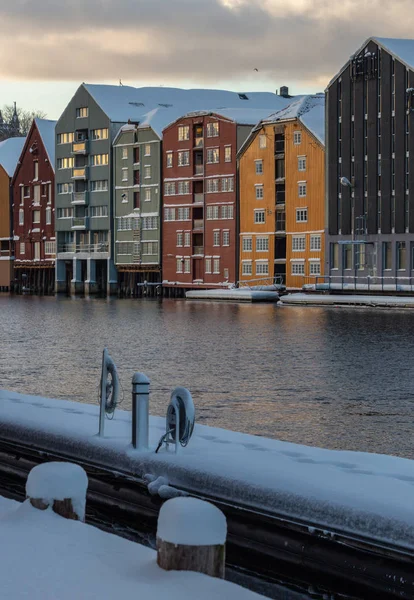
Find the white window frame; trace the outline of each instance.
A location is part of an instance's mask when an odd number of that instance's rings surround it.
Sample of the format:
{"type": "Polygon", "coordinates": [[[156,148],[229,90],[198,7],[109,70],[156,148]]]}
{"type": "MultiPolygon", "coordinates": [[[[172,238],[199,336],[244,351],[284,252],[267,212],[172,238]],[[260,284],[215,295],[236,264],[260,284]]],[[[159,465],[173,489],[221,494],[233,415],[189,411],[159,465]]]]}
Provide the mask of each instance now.
{"type": "Polygon", "coordinates": [[[292,238],[292,252],[302,252],[306,251],[306,236],[304,235],[293,235],[292,238]]]}
{"type": "Polygon", "coordinates": [[[291,264],[291,275],[294,276],[304,276],[305,274],[305,262],[303,261],[292,261],[291,264]],[[298,272],[294,272],[296,268],[298,272]],[[301,267],[300,269],[298,268],[301,267]]]}
{"type": "Polygon", "coordinates": [[[254,223],[257,224],[264,224],[266,221],[265,214],[265,210],[260,209],[254,211],[254,223]],[[263,215],[263,220],[258,218],[259,215],[263,215]]]}
{"type": "Polygon", "coordinates": [[[265,149],[267,146],[267,138],[266,134],[259,134],[259,148],[261,149],[265,149]]]}
{"type": "Polygon", "coordinates": [[[242,275],[249,276],[250,276],[253,274],[252,265],[252,261],[242,261],[242,275]]]}
{"type": "Polygon", "coordinates": [[[300,145],[302,142],[302,131],[300,130],[295,130],[294,132],[293,141],[294,145],[300,145]]]}
{"type": "Polygon", "coordinates": [[[299,198],[303,198],[307,196],[307,182],[305,181],[300,181],[302,182],[298,182],[298,196],[299,198]]]}
{"type": "Polygon", "coordinates": [[[46,225],[51,225],[52,223],[52,210],[50,206],[49,206],[45,208],[46,225]]]}
{"type": "Polygon", "coordinates": [[[176,234],[176,246],[179,247],[183,247],[183,231],[177,231],[176,234]]]}
{"type": "Polygon", "coordinates": [[[153,199],[152,198],[151,188],[144,188],[144,200],[145,202],[149,202],[153,199]]]}
{"type": "Polygon", "coordinates": [[[222,235],[222,246],[226,247],[230,246],[230,230],[223,230],[222,235]]]}
{"type": "Polygon", "coordinates": [[[220,274],[220,259],[218,258],[213,258],[213,274],[220,274]]]}
{"type": "Polygon", "coordinates": [[[322,242],[322,238],[320,234],[311,234],[310,237],[310,250],[315,252],[317,251],[321,251],[322,242]]]}
{"type": "Polygon", "coordinates": [[[258,236],[257,238],[256,236],[256,252],[268,252],[269,250],[269,239],[267,236],[263,237],[262,236],[258,236]]]}
{"type": "Polygon", "coordinates": [[[224,162],[228,162],[227,163],[232,161],[232,147],[230,146],[225,146],[224,151],[224,162]]]}
{"type": "Polygon", "coordinates": [[[255,174],[258,175],[263,175],[263,161],[262,159],[258,159],[256,160],[255,161],[255,174]]]}
{"type": "Polygon", "coordinates": [[[167,151],[166,154],[166,168],[172,168],[173,166],[173,152],[171,151],[167,151]]]}
{"type": "Polygon", "coordinates": [[[179,126],[178,127],[178,141],[186,141],[190,139],[190,130],[189,125],[181,125],[179,126]]]}
{"type": "Polygon", "coordinates": [[[20,242],[20,253],[21,255],[25,254],[25,244],[24,242],[20,242]]]}
{"type": "Polygon", "coordinates": [[[299,223],[306,223],[308,220],[308,209],[309,208],[306,207],[302,208],[296,208],[296,222],[299,223]]]}
{"type": "Polygon", "coordinates": [[[144,147],[144,156],[151,156],[151,144],[145,144],[144,147]]]}
{"type": "Polygon", "coordinates": [[[320,260],[312,260],[314,261],[309,261],[309,275],[312,275],[317,276],[321,275],[321,264],[320,260]],[[314,272],[313,272],[316,266],[317,268],[318,269],[314,272]]]}
{"type": "Polygon", "coordinates": [[[255,194],[256,200],[260,200],[264,199],[264,186],[261,184],[255,186],[255,194]]]}
{"type": "Polygon", "coordinates": [[[212,272],[212,259],[210,258],[205,258],[205,273],[207,274],[211,274],[212,272]]]}
{"type": "Polygon", "coordinates": [[[207,123],[207,137],[210,138],[215,137],[219,137],[219,122],[217,121],[213,121],[215,122],[211,122],[207,123]]]}
{"type": "Polygon", "coordinates": [[[253,238],[251,237],[243,237],[242,246],[242,251],[245,252],[252,252],[253,244],[253,238]]]}
{"type": "Polygon", "coordinates": [[[190,154],[188,150],[181,150],[179,151],[178,152],[178,167],[189,166],[190,164],[190,154]]]}
{"type": "Polygon", "coordinates": [[[307,159],[306,155],[302,156],[298,156],[298,171],[303,172],[305,172],[307,169],[307,159]]]}
{"type": "Polygon", "coordinates": [[[122,150],[122,159],[124,160],[128,159],[128,149],[127,147],[123,147],[122,150]]]}
{"type": "Polygon", "coordinates": [[[220,230],[214,230],[213,233],[213,246],[215,247],[219,247],[220,245],[220,230]]]}
{"type": "Polygon", "coordinates": [[[269,275],[269,264],[267,260],[266,261],[258,260],[260,261],[256,261],[256,264],[255,275],[269,275]]]}

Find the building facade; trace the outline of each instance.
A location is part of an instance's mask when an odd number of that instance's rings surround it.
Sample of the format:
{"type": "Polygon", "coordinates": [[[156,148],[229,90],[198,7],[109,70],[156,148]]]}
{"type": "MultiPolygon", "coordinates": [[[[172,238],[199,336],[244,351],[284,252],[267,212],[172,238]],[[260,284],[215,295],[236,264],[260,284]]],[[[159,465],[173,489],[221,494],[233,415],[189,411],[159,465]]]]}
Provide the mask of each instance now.
{"type": "Polygon", "coordinates": [[[326,213],[327,242],[326,260],[330,286],[334,289],[388,290],[403,289],[411,290],[414,262],[414,168],[411,163],[414,149],[414,40],[401,40],[370,38],[350,59],[330,83],[326,91],[327,105],[327,180],[326,213]]]}
{"type": "Polygon", "coordinates": [[[240,249],[239,276],[241,285],[266,285],[274,282],[283,283],[290,289],[300,289],[306,284],[315,284],[324,271],[324,95],[304,96],[259,124],[253,131],[239,153],[240,209],[240,249]]]}
{"type": "Polygon", "coordinates": [[[25,141],[25,137],[12,137],[0,143],[0,291],[9,291],[14,289],[14,256],[12,194],[12,189],[11,182],[25,141]]]}
{"type": "Polygon", "coordinates": [[[156,284],[161,284],[161,225],[160,221],[161,193],[162,143],[157,134],[151,127],[128,124],[121,128],[114,141],[114,177],[115,191],[114,210],[115,262],[118,272],[119,290],[121,295],[139,296],[144,293],[153,295],[158,292],[156,284]]]}
{"type": "Polygon", "coordinates": [[[238,252],[237,151],[246,139],[255,123],[263,115],[263,111],[253,109],[241,119],[234,110],[205,113],[191,113],[179,119],[163,131],[163,147],[163,284],[164,288],[189,289],[199,287],[212,288],[236,283],[238,278],[238,252]]]}
{"type": "Polygon", "coordinates": [[[15,291],[19,292],[27,290],[34,293],[50,294],[54,292],[56,245],[54,219],[54,131],[56,122],[42,119],[34,119],[23,148],[12,182],[15,255],[15,291]]]}

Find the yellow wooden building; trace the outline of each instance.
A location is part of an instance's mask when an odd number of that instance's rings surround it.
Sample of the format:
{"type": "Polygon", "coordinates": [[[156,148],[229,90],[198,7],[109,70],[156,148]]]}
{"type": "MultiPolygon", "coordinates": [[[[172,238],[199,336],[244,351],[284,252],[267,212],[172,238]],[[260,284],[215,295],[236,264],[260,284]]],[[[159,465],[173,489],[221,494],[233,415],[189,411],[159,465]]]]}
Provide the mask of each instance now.
{"type": "Polygon", "coordinates": [[[280,276],[288,289],[301,289],[304,284],[314,284],[317,280],[322,281],[324,266],[325,151],[324,146],[324,94],[304,96],[260,123],[254,129],[239,152],[240,226],[240,258],[239,281],[259,285],[272,283],[275,277],[280,276]]]}

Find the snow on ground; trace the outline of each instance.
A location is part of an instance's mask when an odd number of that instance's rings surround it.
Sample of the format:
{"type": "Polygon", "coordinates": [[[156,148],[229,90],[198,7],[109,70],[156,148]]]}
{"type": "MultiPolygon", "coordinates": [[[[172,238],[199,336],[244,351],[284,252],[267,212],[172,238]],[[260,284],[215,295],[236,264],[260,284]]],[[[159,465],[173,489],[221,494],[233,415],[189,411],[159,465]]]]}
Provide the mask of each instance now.
{"type": "Polygon", "coordinates": [[[190,444],[177,455],[164,449],[155,455],[154,450],[165,429],[165,418],[150,417],[150,452],[138,452],[131,447],[131,413],[117,409],[113,421],[106,421],[105,440],[97,437],[99,406],[21,395],[3,390],[0,394],[0,417],[1,437],[64,453],[75,458],[92,461],[115,470],[122,470],[141,476],[149,474],[153,493],[168,498],[173,486],[243,504],[250,507],[280,514],[329,529],[365,535],[378,540],[393,542],[410,548],[414,548],[414,461],[396,457],[346,451],[337,451],[308,447],[200,425],[196,425],[190,444]]]}
{"type": "Polygon", "coordinates": [[[0,534],[2,559],[0,565],[1,597],[10,600],[71,600],[75,599],[123,600],[134,598],[149,600],[209,600],[213,599],[238,600],[258,600],[263,597],[231,583],[194,572],[164,571],[156,565],[156,552],[138,544],[99,530],[78,521],[68,520],[58,516],[50,510],[42,511],[33,508],[28,501],[20,505],[0,498],[0,534]],[[9,510],[3,510],[9,504],[9,510]]]}

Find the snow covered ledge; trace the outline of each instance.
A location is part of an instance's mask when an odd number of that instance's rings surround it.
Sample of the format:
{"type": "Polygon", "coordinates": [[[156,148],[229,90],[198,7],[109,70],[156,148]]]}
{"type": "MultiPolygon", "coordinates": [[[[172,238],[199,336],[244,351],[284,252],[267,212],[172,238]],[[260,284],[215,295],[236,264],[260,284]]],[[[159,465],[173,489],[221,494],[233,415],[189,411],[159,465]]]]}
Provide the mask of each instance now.
{"type": "Polygon", "coordinates": [[[160,567],[166,570],[181,570],[194,571],[223,579],[225,574],[225,544],[227,532],[227,525],[225,516],[219,509],[212,504],[195,498],[187,498],[181,497],[171,499],[164,503],[159,514],[157,532],[157,562],[160,567]]]}
{"type": "Polygon", "coordinates": [[[31,470],[28,477],[26,485],[26,494],[32,506],[41,510],[45,510],[51,506],[54,512],[68,519],[84,521],[85,517],[86,494],[88,485],[88,481],[86,473],[83,468],[75,464],[64,462],[51,462],[38,465],[31,470]]]}

